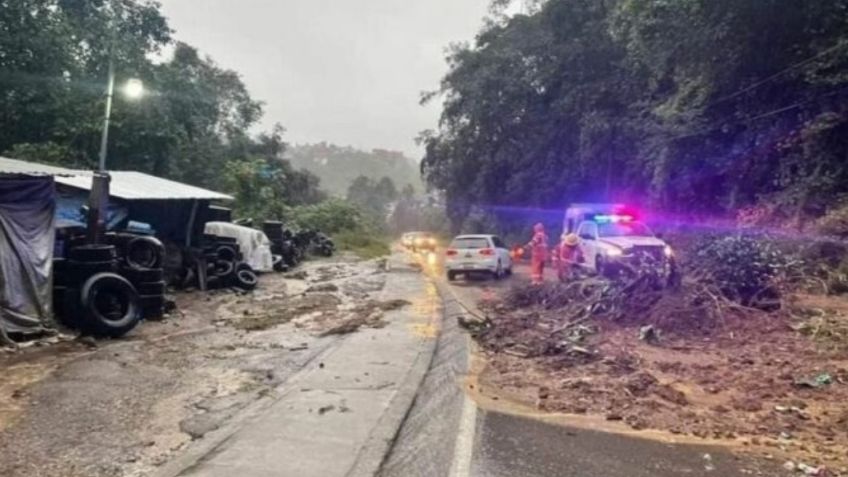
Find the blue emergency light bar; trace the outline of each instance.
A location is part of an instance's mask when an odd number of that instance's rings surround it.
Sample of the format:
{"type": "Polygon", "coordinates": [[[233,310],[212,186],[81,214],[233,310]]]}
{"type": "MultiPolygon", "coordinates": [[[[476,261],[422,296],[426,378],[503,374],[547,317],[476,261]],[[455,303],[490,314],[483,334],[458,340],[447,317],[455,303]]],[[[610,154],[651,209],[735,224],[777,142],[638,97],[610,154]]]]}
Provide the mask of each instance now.
{"type": "Polygon", "coordinates": [[[592,217],[593,221],[597,223],[626,223],[634,221],[634,217],[630,215],[619,215],[597,214],[592,217]]]}

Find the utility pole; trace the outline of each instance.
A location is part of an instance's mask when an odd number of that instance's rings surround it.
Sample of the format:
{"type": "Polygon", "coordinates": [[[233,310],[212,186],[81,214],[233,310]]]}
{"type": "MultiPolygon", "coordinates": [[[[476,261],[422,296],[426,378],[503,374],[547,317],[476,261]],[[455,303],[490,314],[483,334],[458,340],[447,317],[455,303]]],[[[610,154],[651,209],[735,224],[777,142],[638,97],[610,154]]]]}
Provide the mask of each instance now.
{"type": "Polygon", "coordinates": [[[106,168],[106,162],[108,143],[108,136],[110,123],[114,89],[115,74],[114,71],[114,60],[110,51],[108,62],[108,75],[106,91],[106,100],[104,120],[101,136],[101,143],[99,155],[98,172],[105,172],[106,168]]]}

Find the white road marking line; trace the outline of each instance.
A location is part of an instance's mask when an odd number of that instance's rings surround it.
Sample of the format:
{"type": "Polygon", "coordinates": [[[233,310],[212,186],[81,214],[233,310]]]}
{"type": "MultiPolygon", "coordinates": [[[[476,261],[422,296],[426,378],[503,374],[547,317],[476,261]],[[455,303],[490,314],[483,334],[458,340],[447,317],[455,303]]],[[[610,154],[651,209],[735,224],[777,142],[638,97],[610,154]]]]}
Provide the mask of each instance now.
{"type": "Polygon", "coordinates": [[[463,406],[459,424],[457,438],[455,444],[454,455],[449,475],[452,477],[470,477],[476,429],[477,406],[471,399],[463,394],[463,406]]]}

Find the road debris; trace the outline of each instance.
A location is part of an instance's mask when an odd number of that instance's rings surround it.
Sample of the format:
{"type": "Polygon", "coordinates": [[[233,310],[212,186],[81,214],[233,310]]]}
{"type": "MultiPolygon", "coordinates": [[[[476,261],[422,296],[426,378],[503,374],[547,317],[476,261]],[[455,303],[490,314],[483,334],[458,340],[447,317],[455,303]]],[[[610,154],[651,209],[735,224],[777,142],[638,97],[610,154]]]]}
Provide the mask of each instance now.
{"type": "Polygon", "coordinates": [[[548,412],[596,415],[638,429],[656,429],[703,438],[741,441],[756,452],[775,453],[775,448],[794,461],[822,463],[802,470],[848,467],[848,424],[837,424],[848,396],[848,350],[844,347],[823,347],[792,326],[798,321],[794,310],[782,306],[775,308],[774,299],[750,302],[769,303],[763,310],[729,299],[705,277],[688,275],[678,286],[666,287],[641,276],[612,281],[594,278],[533,286],[518,284],[499,298],[489,298],[479,304],[484,319],[464,317],[459,323],[471,332],[486,363],[479,380],[489,393],[505,395],[548,412]],[[544,398],[530,391],[548,388],[544,398]]]}

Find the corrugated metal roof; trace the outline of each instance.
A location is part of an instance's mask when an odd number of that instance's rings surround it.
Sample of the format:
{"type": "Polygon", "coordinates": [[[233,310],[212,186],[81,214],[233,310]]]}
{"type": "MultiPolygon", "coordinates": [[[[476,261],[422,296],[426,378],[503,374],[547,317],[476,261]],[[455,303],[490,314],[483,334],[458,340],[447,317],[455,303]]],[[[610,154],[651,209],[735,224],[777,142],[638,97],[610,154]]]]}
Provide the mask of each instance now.
{"type": "MultiPolygon", "coordinates": [[[[209,200],[221,200],[230,201],[235,200],[232,196],[134,171],[108,171],[111,177],[110,190],[110,196],[127,200],[188,200],[192,199],[209,200]]],[[[55,176],[55,182],[83,190],[90,190],[92,171],[69,169],[13,159],[0,157],[0,174],[17,174],[41,176],[55,176]]]]}
{"type": "Polygon", "coordinates": [[[0,174],[17,174],[37,176],[73,176],[82,175],[91,176],[91,171],[86,171],[74,170],[65,168],[41,164],[25,161],[2,157],[0,157],[0,174]]]}
{"type": "MultiPolygon", "coordinates": [[[[181,183],[134,171],[108,171],[111,177],[110,188],[110,196],[128,200],[185,200],[190,199],[213,200],[234,200],[232,196],[181,183]]],[[[57,177],[56,182],[80,189],[91,190],[91,178],[83,176],[71,176],[69,177],[57,177]]]]}

